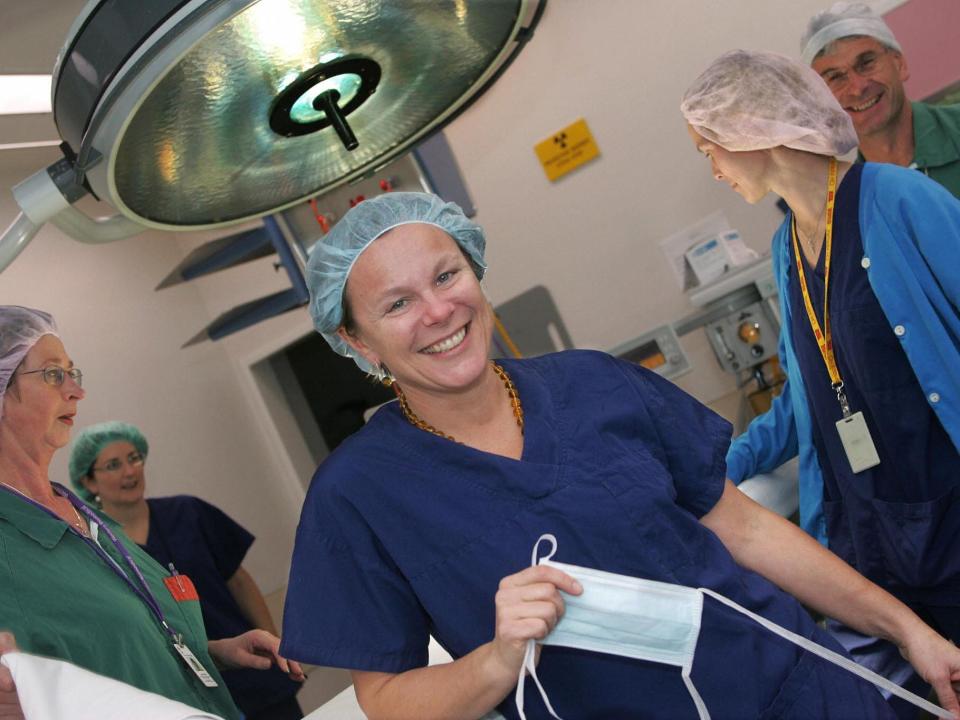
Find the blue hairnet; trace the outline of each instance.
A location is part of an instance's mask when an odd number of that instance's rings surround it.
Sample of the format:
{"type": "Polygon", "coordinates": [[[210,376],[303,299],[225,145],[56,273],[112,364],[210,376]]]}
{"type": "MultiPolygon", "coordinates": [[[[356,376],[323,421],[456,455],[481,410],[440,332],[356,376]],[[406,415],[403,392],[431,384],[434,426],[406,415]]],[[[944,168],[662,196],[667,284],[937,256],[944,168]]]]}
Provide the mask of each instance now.
{"type": "Polygon", "coordinates": [[[77,493],[85,500],[93,501],[94,497],[82,483],[82,478],[89,474],[99,454],[106,446],[119,441],[129,442],[145,458],[148,453],[149,447],[145,437],[138,428],[130,424],[118,421],[110,421],[90,426],[81,431],[74,440],[68,466],[70,481],[77,493]]]}
{"type": "Polygon", "coordinates": [[[431,194],[414,192],[391,192],[363,201],[352,209],[312,248],[306,271],[306,280],[310,294],[309,310],[316,329],[337,353],[353,359],[362,370],[376,375],[379,371],[357,353],[336,333],[343,322],[343,296],[347,280],[357,258],[372,242],[390,230],[404,224],[422,223],[436,226],[448,234],[469,256],[477,277],[482,279],[486,266],[484,260],[485,238],[481,228],[466,217],[458,206],[431,194]]]}
{"type": "Polygon", "coordinates": [[[48,313],[20,306],[5,305],[0,307],[0,418],[3,413],[3,402],[6,391],[12,376],[32,347],[45,335],[59,336],[54,320],[48,313]]]}

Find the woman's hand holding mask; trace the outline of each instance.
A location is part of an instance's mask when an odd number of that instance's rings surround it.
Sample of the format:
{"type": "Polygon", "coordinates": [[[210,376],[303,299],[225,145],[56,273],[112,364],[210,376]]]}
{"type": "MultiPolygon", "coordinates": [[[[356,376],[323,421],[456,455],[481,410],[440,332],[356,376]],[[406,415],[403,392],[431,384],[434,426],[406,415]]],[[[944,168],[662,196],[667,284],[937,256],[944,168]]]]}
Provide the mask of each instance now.
{"type": "Polygon", "coordinates": [[[550,633],[564,613],[564,602],[559,591],[578,596],[582,591],[580,584],[570,576],[555,568],[544,566],[534,566],[502,579],[495,598],[496,612],[496,629],[493,644],[494,654],[513,678],[518,674],[523,661],[528,640],[541,640],[550,633]]]}

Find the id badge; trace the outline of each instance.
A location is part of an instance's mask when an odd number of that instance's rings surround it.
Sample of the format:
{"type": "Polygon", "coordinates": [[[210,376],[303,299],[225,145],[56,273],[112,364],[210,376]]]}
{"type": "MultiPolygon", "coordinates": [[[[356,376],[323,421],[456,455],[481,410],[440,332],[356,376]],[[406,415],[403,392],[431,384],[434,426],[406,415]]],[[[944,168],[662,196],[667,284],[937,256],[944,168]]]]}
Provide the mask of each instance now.
{"type": "Polygon", "coordinates": [[[201,681],[207,687],[211,688],[218,687],[218,684],[192,652],[187,645],[181,642],[175,642],[174,647],[187,665],[201,681]]]}
{"type": "Polygon", "coordinates": [[[862,412],[856,412],[838,421],[836,425],[840,439],[853,472],[857,473],[876,466],[880,464],[880,460],[862,412]]]}

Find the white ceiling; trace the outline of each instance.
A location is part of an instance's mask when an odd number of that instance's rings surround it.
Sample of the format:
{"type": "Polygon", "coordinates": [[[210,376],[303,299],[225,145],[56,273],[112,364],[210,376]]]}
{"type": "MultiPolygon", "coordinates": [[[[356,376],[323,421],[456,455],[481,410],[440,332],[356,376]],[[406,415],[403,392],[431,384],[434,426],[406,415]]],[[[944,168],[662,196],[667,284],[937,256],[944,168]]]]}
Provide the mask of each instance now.
{"type": "MultiPolygon", "coordinates": [[[[88,0],[0,0],[0,27],[2,31],[0,46],[0,74],[51,74],[57,55],[75,18],[88,0]]],[[[50,114],[35,115],[0,116],[0,144],[55,140],[59,139],[50,114]]],[[[38,168],[56,159],[59,153],[56,147],[36,150],[5,150],[0,153],[0,182],[7,186],[20,178],[7,178],[10,173],[19,174],[24,167],[38,168]]]]}
{"type": "Polygon", "coordinates": [[[5,74],[22,73],[51,73],[56,56],[74,19],[85,5],[87,0],[0,0],[0,25],[3,29],[3,41],[0,45],[0,72],[5,74]]]}

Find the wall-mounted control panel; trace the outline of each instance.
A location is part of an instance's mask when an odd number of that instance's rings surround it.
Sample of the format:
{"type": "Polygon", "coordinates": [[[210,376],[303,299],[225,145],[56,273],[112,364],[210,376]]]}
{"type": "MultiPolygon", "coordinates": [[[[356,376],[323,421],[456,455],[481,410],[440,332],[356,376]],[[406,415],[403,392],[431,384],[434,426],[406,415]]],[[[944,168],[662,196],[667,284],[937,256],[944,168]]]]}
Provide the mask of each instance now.
{"type": "Polygon", "coordinates": [[[671,325],[662,325],[614,348],[610,353],[616,357],[635,363],[658,373],[671,380],[692,370],[688,357],[681,347],[677,334],[671,325]]]}

